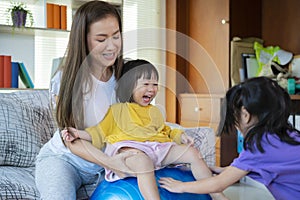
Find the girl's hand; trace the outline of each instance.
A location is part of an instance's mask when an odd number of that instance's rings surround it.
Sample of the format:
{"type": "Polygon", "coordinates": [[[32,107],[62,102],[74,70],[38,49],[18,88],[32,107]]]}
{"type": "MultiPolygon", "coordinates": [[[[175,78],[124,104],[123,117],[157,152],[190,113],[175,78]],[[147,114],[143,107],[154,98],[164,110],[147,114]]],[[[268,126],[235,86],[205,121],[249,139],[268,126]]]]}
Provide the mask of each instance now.
{"type": "Polygon", "coordinates": [[[61,134],[62,132],[62,137],[64,141],[71,142],[77,139],[78,137],[79,139],[79,133],[78,135],[77,129],[76,129],[72,127],[68,127],[66,128],[63,130],[62,130],[61,134]]]}
{"type": "Polygon", "coordinates": [[[172,178],[160,178],[160,180],[158,180],[159,184],[160,184],[161,188],[163,188],[171,192],[176,193],[182,193],[184,192],[182,188],[183,188],[182,184],[183,182],[176,180],[172,178]]]}
{"type": "Polygon", "coordinates": [[[181,140],[182,144],[191,145],[195,144],[194,143],[194,139],[186,134],[184,133],[182,133],[181,136],[181,140]]]}

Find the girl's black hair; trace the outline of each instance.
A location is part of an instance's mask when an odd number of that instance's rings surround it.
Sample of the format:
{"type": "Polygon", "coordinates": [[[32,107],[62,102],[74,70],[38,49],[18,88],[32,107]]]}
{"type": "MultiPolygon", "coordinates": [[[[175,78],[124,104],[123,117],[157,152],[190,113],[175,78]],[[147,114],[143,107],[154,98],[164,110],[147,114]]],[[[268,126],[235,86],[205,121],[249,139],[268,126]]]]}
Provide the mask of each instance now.
{"type": "Polygon", "coordinates": [[[241,114],[242,105],[252,116],[257,116],[259,122],[250,129],[244,139],[244,148],[254,152],[254,144],[260,152],[264,152],[261,142],[263,135],[267,133],[277,135],[281,141],[294,145],[299,145],[300,143],[291,138],[287,132],[288,131],[296,131],[300,137],[300,132],[293,127],[288,121],[291,111],[291,102],[289,94],[276,82],[266,77],[258,77],[249,79],[244,82],[229,89],[220,112],[224,114],[223,120],[220,124],[221,130],[219,133],[231,133],[236,130],[235,126],[238,126],[241,114]]]}
{"type": "Polygon", "coordinates": [[[118,81],[116,88],[116,96],[118,101],[123,103],[126,102],[131,102],[133,101],[132,97],[133,93],[134,88],[135,89],[138,79],[142,78],[149,79],[153,77],[154,78],[159,79],[159,75],[157,70],[154,65],[153,65],[149,62],[145,60],[139,59],[135,60],[132,60],[125,62],[122,69],[120,78],[118,81]]]}

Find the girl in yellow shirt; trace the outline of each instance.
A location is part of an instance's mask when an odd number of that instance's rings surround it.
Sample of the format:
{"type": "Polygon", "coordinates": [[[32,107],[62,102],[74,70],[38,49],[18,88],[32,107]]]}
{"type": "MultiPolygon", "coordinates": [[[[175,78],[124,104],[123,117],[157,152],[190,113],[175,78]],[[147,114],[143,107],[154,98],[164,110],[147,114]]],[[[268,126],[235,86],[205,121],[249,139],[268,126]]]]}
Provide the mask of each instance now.
{"type": "MultiPolygon", "coordinates": [[[[95,126],[87,128],[84,131],[69,127],[63,132],[63,138],[67,141],[72,141],[79,138],[91,141],[94,146],[102,149],[106,143],[105,153],[111,156],[126,151],[131,151],[134,155],[125,160],[127,166],[136,173],[130,176],[136,176],[138,180],[138,185],[141,193],[145,199],[160,199],[153,170],[159,169],[171,164],[179,164],[186,163],[190,164],[193,175],[197,180],[212,176],[211,172],[204,161],[201,154],[193,146],[193,139],[185,134],[180,129],[172,129],[165,124],[162,114],[158,108],[150,104],[157,94],[158,88],[158,72],[152,64],[144,60],[132,60],[124,64],[121,77],[118,82],[116,90],[116,96],[120,103],[115,104],[111,106],[103,120],[95,126]]],[[[114,181],[120,179],[113,171],[106,169],[106,181],[114,181]]],[[[222,193],[210,194],[215,199],[226,199],[222,193]]]]}

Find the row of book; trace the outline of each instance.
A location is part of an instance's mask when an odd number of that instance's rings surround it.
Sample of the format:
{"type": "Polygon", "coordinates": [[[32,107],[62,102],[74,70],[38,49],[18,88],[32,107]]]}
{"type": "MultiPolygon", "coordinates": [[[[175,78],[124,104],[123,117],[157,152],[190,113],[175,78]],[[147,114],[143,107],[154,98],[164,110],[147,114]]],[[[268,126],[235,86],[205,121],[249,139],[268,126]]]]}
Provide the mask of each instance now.
{"type": "Polygon", "coordinates": [[[46,9],[47,15],[47,28],[61,29],[66,30],[67,28],[67,6],[65,5],[60,5],[51,3],[47,3],[46,9]]]}
{"type": "Polygon", "coordinates": [[[19,88],[19,76],[26,88],[34,88],[34,85],[23,62],[13,62],[10,55],[0,55],[0,88],[19,88]]]}

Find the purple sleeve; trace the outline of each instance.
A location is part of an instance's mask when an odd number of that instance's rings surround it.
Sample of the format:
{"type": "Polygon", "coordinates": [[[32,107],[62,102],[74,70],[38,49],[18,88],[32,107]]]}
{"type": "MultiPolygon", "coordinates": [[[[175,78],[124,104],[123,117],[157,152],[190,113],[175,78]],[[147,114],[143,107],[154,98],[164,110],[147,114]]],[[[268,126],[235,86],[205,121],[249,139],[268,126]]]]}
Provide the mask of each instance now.
{"type": "Polygon", "coordinates": [[[243,150],[240,154],[238,158],[234,159],[234,160],[231,164],[231,166],[235,167],[242,170],[247,171],[249,172],[248,176],[266,185],[267,185],[273,181],[277,176],[273,169],[277,166],[272,163],[273,162],[268,162],[268,156],[266,152],[262,153],[258,151],[252,152],[248,150],[243,150]]]}
{"type": "Polygon", "coordinates": [[[239,157],[234,159],[232,163],[231,162],[231,166],[233,166],[240,169],[245,171],[249,171],[249,172],[253,170],[253,167],[256,162],[257,162],[254,154],[249,151],[247,151],[243,150],[239,155],[239,157]]]}

